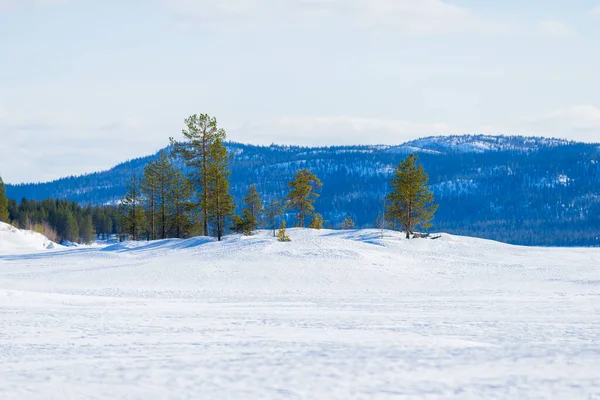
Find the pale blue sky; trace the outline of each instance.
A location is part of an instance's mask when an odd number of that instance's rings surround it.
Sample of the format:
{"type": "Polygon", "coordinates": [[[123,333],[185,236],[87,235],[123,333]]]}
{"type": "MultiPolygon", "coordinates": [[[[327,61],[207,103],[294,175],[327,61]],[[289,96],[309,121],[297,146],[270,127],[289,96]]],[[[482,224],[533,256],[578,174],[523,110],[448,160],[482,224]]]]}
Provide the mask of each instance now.
{"type": "Polygon", "coordinates": [[[272,143],[314,145],[328,144],[399,143],[425,135],[475,133],[541,135],[600,142],[600,0],[456,1],[426,0],[94,0],[0,0],[0,173],[7,182],[40,181],[102,169],[129,158],[147,154],[167,144],[169,136],[179,137],[184,117],[196,112],[215,115],[231,140],[261,144],[272,143]]]}

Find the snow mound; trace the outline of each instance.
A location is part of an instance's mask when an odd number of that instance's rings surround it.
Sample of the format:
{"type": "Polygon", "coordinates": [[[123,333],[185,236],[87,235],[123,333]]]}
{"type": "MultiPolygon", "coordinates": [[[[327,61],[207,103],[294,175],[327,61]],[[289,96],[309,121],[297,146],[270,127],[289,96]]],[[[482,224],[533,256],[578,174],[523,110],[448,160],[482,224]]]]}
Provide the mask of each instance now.
{"type": "Polygon", "coordinates": [[[41,234],[36,232],[18,229],[8,224],[0,222],[0,255],[6,255],[30,253],[59,248],[60,246],[51,241],[46,237],[41,234]]]}

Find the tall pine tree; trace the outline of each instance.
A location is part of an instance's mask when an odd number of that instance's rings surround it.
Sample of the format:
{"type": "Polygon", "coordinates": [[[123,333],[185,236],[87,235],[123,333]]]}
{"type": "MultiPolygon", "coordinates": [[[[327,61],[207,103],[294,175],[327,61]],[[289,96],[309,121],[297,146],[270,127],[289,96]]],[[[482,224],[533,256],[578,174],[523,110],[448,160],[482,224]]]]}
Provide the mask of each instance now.
{"type": "Polygon", "coordinates": [[[251,235],[254,230],[258,227],[260,217],[263,210],[262,200],[256,188],[255,184],[249,185],[248,193],[244,198],[244,202],[245,206],[242,211],[242,215],[236,217],[234,229],[236,231],[244,233],[246,235],[251,235]]]}
{"type": "Polygon", "coordinates": [[[291,190],[287,197],[290,207],[298,210],[298,214],[297,218],[299,227],[305,227],[305,217],[314,215],[314,200],[320,196],[316,191],[318,188],[322,187],[322,183],[313,173],[306,169],[301,169],[296,174],[293,181],[289,182],[288,186],[291,190]]]}
{"type": "Polygon", "coordinates": [[[64,236],[64,239],[70,242],[75,243],[79,242],[79,226],[76,218],[71,209],[66,209],[65,213],[66,229],[64,236]]]}
{"type": "Polygon", "coordinates": [[[192,226],[189,214],[192,207],[190,200],[192,190],[192,186],[188,179],[183,174],[180,170],[176,169],[174,173],[170,196],[171,197],[170,212],[172,219],[172,231],[176,238],[184,238],[192,226]]]}
{"type": "Polygon", "coordinates": [[[428,176],[421,165],[417,165],[418,156],[411,154],[407,158],[398,165],[391,180],[391,186],[392,190],[386,197],[386,217],[395,222],[397,221],[406,231],[406,238],[409,238],[415,228],[428,229],[431,225],[430,221],[433,219],[434,214],[438,207],[434,202],[433,194],[428,186],[428,176]]]}
{"type": "Polygon", "coordinates": [[[95,234],[93,224],[91,212],[82,216],[81,220],[78,224],[79,230],[79,242],[83,244],[88,244],[93,242],[95,234]]]}
{"type": "Polygon", "coordinates": [[[157,161],[152,161],[145,166],[143,175],[139,183],[139,189],[143,199],[144,207],[146,214],[146,220],[150,238],[152,240],[157,239],[157,208],[158,186],[158,180],[157,161]]]}
{"type": "Polygon", "coordinates": [[[175,168],[169,157],[165,152],[161,152],[161,153],[155,164],[157,187],[158,215],[158,225],[160,237],[161,239],[165,239],[168,235],[171,223],[172,224],[170,211],[172,207],[172,201],[175,172],[175,168]]]}
{"type": "Polygon", "coordinates": [[[207,198],[208,216],[212,222],[215,235],[220,242],[225,232],[227,222],[230,218],[235,208],[233,203],[233,199],[229,192],[229,180],[230,172],[228,168],[230,157],[221,139],[217,138],[210,146],[209,151],[209,156],[207,180],[207,198]]]}
{"type": "Polygon", "coordinates": [[[226,139],[226,132],[218,127],[216,118],[203,114],[197,115],[195,114],[184,120],[187,129],[182,130],[183,137],[188,141],[180,142],[170,138],[174,153],[182,157],[188,167],[191,167],[192,171],[191,179],[196,183],[201,206],[203,234],[208,236],[209,204],[209,183],[210,151],[211,145],[218,140],[222,142],[226,139]]]}
{"type": "Polygon", "coordinates": [[[8,200],[6,196],[6,192],[4,183],[1,176],[0,177],[0,222],[9,223],[9,219],[8,200]]]}
{"type": "Polygon", "coordinates": [[[142,198],[139,186],[139,181],[135,173],[127,186],[127,191],[124,198],[121,201],[119,208],[121,219],[122,233],[127,234],[131,237],[132,240],[138,240],[142,232],[145,223],[144,218],[144,214],[142,204],[142,198]]]}
{"type": "Polygon", "coordinates": [[[274,200],[270,201],[267,205],[265,209],[265,216],[269,225],[271,225],[273,232],[273,236],[276,236],[277,218],[283,216],[285,209],[285,203],[279,200],[274,200]]]}

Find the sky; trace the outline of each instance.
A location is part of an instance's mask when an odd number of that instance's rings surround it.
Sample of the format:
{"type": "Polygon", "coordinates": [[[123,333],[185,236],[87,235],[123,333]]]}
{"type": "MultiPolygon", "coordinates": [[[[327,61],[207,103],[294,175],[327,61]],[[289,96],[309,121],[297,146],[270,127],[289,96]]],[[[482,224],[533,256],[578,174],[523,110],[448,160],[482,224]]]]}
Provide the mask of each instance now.
{"type": "Polygon", "coordinates": [[[494,134],[548,136],[590,142],[600,141],[600,0],[195,0],[0,0],[0,174],[6,183],[37,182],[106,169],[125,160],[149,154],[168,144],[168,137],[182,138],[183,120],[193,113],[214,115],[230,140],[255,144],[331,145],[336,144],[398,144],[423,136],[457,134],[494,134]]]}

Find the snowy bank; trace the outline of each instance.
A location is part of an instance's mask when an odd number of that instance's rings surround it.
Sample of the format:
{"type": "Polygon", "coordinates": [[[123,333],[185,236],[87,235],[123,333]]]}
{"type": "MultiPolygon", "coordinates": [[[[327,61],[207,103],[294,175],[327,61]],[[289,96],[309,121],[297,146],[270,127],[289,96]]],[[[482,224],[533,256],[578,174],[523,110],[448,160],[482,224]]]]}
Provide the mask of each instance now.
{"type": "Polygon", "coordinates": [[[0,222],[0,255],[19,254],[38,252],[50,249],[58,248],[59,246],[41,234],[36,232],[18,229],[8,224],[0,222]]]}

